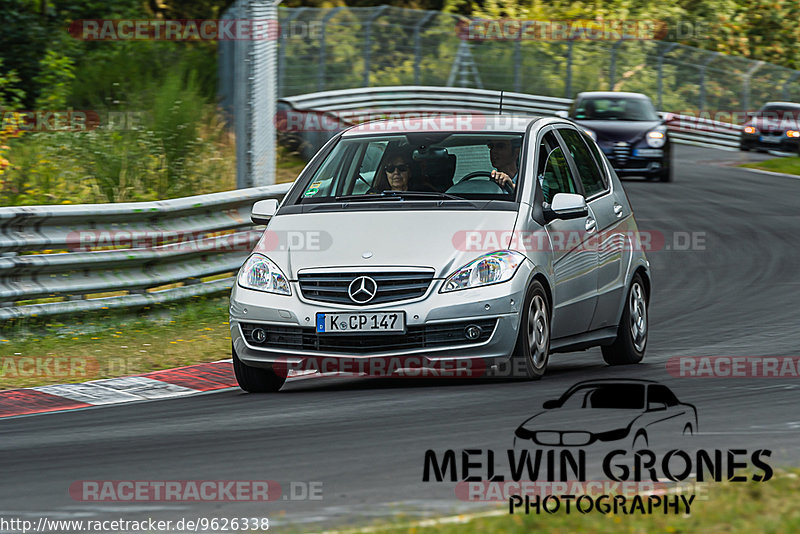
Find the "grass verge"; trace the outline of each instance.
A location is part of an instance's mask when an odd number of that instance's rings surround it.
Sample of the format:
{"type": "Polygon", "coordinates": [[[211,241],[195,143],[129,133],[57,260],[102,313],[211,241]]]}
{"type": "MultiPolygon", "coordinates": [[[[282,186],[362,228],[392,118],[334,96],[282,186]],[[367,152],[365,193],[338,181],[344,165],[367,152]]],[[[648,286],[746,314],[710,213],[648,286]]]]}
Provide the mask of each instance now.
{"type": "Polygon", "coordinates": [[[743,167],[759,169],[774,172],[797,175],[800,175],[800,157],[781,157],[759,162],[746,163],[741,165],[743,167]]]}
{"type": "MultiPolygon", "coordinates": [[[[465,532],[479,532],[483,534],[496,534],[540,532],[557,533],[587,532],[604,534],[631,533],[704,533],[708,534],[735,533],[784,533],[800,531],[800,510],[796,505],[795,497],[800,490],[800,470],[794,469],[787,472],[777,471],[773,479],[765,483],[711,483],[703,501],[698,494],[691,507],[691,514],[665,514],[660,509],[649,515],[622,515],[604,514],[594,511],[584,514],[575,511],[573,506],[570,514],[564,513],[564,507],[552,514],[506,514],[507,507],[497,511],[503,514],[471,519],[467,516],[427,521],[414,521],[381,525],[369,529],[370,532],[406,532],[418,534],[461,534],[465,532]]],[[[360,532],[344,530],[340,532],[360,532]]]]}
{"type": "Polygon", "coordinates": [[[228,295],[214,297],[198,298],[162,306],[144,308],[135,315],[113,312],[104,315],[92,314],[88,320],[82,321],[69,317],[30,319],[6,322],[0,329],[0,390],[51,384],[72,383],[134,374],[230,358],[230,334],[228,320],[228,295]]]}

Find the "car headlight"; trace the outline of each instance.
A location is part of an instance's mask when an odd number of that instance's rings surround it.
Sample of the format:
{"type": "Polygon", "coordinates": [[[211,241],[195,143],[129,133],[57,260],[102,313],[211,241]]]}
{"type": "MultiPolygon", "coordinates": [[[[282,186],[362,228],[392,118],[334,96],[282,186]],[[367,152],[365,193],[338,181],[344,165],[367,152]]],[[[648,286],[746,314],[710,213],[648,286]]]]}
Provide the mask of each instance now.
{"type": "Polygon", "coordinates": [[[291,290],[287,278],[276,264],[266,257],[259,254],[253,254],[248,259],[239,272],[237,279],[240,286],[249,289],[285,295],[291,295],[291,290]]]}
{"type": "Polygon", "coordinates": [[[499,251],[483,255],[460,268],[448,276],[440,292],[448,292],[500,283],[510,280],[514,275],[517,269],[524,259],[522,254],[512,251],[499,251]]]}
{"type": "Polygon", "coordinates": [[[748,134],[755,134],[756,132],[756,128],[752,126],[745,126],[744,128],[744,132],[748,134]]]}
{"type": "Polygon", "coordinates": [[[787,137],[794,138],[800,138],[800,131],[794,130],[788,130],[786,133],[787,137]]]}
{"type": "Polygon", "coordinates": [[[584,132],[595,141],[597,141],[597,134],[593,131],[589,129],[584,128],[584,132]]]}
{"type": "Polygon", "coordinates": [[[666,141],[666,127],[660,126],[654,130],[650,131],[646,134],[646,138],[647,144],[651,147],[655,148],[659,148],[663,147],[666,141]]]}

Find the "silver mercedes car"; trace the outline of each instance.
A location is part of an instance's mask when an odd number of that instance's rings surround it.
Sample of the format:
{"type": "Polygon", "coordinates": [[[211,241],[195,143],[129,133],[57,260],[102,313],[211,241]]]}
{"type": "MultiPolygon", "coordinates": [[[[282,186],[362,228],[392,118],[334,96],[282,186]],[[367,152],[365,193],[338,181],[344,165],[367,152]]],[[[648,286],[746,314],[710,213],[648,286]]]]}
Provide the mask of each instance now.
{"type": "Polygon", "coordinates": [[[425,118],[370,122],[345,130],[331,139],[309,163],[281,202],[266,199],[253,205],[252,220],[268,227],[240,271],[230,301],[233,367],[240,387],[249,392],[278,391],[288,376],[316,373],[419,376],[432,369],[434,376],[516,376],[535,380],[544,374],[550,354],[601,346],[604,359],[610,365],[638,363],[645,353],[648,334],[648,305],[651,288],[650,269],[631,206],[611,165],[593,140],[575,124],[559,118],[498,115],[425,118]]]}

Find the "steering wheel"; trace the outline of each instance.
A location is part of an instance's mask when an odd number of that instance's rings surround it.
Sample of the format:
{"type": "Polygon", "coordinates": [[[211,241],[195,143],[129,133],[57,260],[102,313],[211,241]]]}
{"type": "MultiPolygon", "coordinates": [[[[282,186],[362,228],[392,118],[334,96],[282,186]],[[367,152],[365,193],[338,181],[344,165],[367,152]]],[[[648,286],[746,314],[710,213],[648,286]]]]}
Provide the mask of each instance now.
{"type": "Polygon", "coordinates": [[[474,178],[482,176],[486,177],[500,189],[504,192],[510,194],[514,194],[514,188],[509,184],[505,184],[502,186],[493,180],[491,175],[491,171],[476,171],[468,174],[463,177],[458,183],[459,184],[465,182],[474,178]]]}

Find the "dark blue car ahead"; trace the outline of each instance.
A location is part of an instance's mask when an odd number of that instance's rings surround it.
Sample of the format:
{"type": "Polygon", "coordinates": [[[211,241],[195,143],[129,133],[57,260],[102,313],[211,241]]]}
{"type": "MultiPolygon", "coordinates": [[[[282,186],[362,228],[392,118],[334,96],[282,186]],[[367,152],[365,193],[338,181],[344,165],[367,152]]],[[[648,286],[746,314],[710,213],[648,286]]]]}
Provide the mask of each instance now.
{"type": "Polygon", "coordinates": [[[619,92],[583,92],[578,95],[568,113],[568,117],[580,125],[595,139],[610,161],[619,176],[643,176],[649,179],[672,182],[671,145],[665,121],[660,118],[648,96],[639,93],[619,92]]]}

